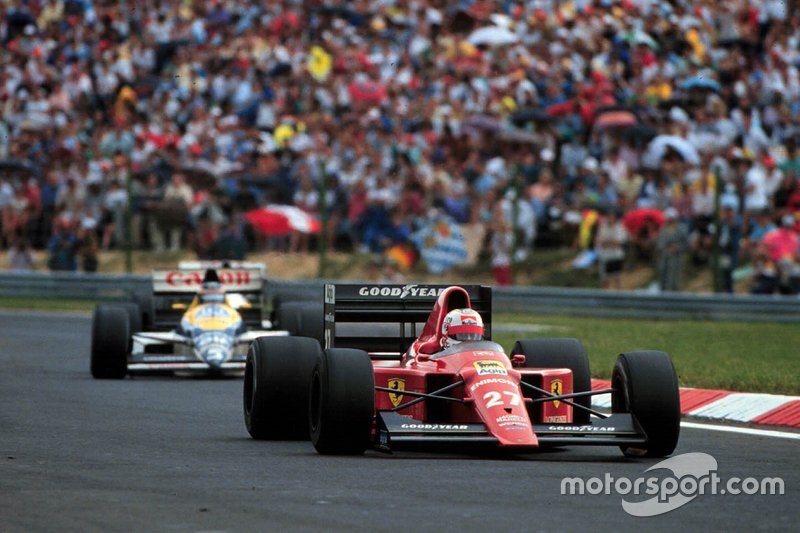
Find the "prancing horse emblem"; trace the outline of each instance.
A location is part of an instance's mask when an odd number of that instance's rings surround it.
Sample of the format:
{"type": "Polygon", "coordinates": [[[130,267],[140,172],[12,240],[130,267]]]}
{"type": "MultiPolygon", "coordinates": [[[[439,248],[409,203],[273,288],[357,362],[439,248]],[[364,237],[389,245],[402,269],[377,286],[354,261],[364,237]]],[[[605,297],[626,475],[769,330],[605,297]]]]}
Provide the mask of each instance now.
{"type": "MultiPolygon", "coordinates": [[[[393,389],[397,391],[404,391],[405,387],[405,380],[398,378],[393,378],[388,380],[388,388],[393,389]]],[[[404,395],[399,393],[393,392],[388,393],[390,401],[394,407],[399,406],[402,401],[404,395]]]]}
{"type": "MultiPolygon", "coordinates": [[[[562,395],[562,379],[555,379],[551,381],[550,387],[552,394],[557,395],[562,395]]],[[[555,408],[558,408],[560,404],[560,400],[553,400],[553,404],[555,408]]]]}

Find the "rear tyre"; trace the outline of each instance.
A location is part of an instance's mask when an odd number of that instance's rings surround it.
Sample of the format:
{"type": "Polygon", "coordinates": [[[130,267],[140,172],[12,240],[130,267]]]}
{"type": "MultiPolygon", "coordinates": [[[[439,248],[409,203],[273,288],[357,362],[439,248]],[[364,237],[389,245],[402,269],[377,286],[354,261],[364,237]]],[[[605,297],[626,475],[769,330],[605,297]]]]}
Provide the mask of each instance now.
{"type": "Polygon", "coordinates": [[[320,301],[316,302],[295,302],[285,303],[279,307],[276,313],[276,321],[275,328],[288,331],[290,335],[295,336],[309,337],[317,340],[322,346],[324,342],[323,303],[320,301]]]}
{"type": "MultiPolygon", "coordinates": [[[[542,338],[540,339],[528,339],[517,341],[512,348],[511,355],[522,354],[526,357],[525,368],[567,368],[571,370],[573,375],[573,392],[591,391],[591,377],[588,357],[585,349],[579,340],[570,338],[542,338]]],[[[583,425],[589,424],[590,418],[590,413],[583,409],[573,407],[573,423],[583,425]]],[[[587,396],[570,400],[576,404],[587,408],[591,408],[591,397],[587,396]]]]}
{"type": "Polygon", "coordinates": [[[123,379],[127,373],[127,359],[130,341],[129,324],[129,318],[127,310],[121,307],[104,305],[100,305],[95,309],[92,328],[91,361],[91,375],[97,379],[123,379]]]}
{"type": "Polygon", "coordinates": [[[141,318],[142,330],[151,331],[155,329],[155,322],[154,318],[155,314],[154,305],[154,299],[152,293],[149,292],[145,293],[138,293],[134,294],[135,303],[138,304],[141,314],[141,318]]]}
{"type": "Polygon", "coordinates": [[[342,455],[355,455],[362,454],[370,444],[375,409],[374,370],[368,354],[361,350],[340,348],[325,350],[315,366],[311,381],[310,402],[310,426],[311,440],[316,450],[321,454],[342,455]]]}
{"type": "Polygon", "coordinates": [[[612,387],[618,391],[612,395],[612,413],[631,413],[646,434],[647,440],[643,446],[620,446],[624,455],[642,457],[663,457],[672,453],[677,445],[680,429],[680,402],[677,376],[673,365],[667,353],[657,351],[638,351],[619,354],[612,375],[612,387]]]}
{"type": "Polygon", "coordinates": [[[322,302],[322,288],[307,288],[283,286],[285,287],[273,287],[272,291],[273,295],[271,301],[273,310],[277,310],[284,305],[292,303],[313,302],[322,302]]]}
{"type": "Polygon", "coordinates": [[[321,354],[321,349],[317,340],[301,337],[262,337],[255,340],[249,348],[246,363],[243,394],[244,417],[247,430],[254,439],[270,440],[287,439],[307,440],[309,436],[308,415],[309,385],[313,368],[321,354]]]}
{"type": "Polygon", "coordinates": [[[138,303],[130,302],[114,302],[116,303],[100,304],[96,308],[119,308],[124,310],[128,318],[129,328],[129,333],[132,334],[141,332],[143,327],[143,318],[141,309],[138,303]]]}

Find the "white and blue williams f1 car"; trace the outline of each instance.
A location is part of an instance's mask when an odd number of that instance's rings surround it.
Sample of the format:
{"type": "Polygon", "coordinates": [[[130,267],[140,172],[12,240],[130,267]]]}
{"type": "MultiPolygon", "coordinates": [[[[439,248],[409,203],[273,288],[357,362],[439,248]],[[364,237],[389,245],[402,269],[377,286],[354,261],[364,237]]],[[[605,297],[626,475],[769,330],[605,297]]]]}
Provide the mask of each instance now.
{"type": "Polygon", "coordinates": [[[220,265],[204,263],[187,263],[174,270],[153,272],[153,291],[135,302],[99,304],[93,315],[91,358],[91,374],[98,379],[123,379],[126,375],[157,373],[223,375],[243,375],[248,347],[254,339],[264,336],[286,336],[289,332],[269,330],[270,322],[263,319],[264,266],[256,263],[241,263],[220,265]]]}

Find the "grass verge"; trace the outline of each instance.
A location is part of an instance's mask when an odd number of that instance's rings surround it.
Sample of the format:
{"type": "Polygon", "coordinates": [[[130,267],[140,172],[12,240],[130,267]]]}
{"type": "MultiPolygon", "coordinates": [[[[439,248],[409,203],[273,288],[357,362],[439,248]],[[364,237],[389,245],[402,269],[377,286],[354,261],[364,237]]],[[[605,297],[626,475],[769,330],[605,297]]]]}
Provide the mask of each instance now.
{"type": "Polygon", "coordinates": [[[588,352],[593,376],[599,378],[609,378],[616,358],[620,352],[646,349],[659,350],[669,353],[676,368],[681,386],[779,394],[800,394],[800,359],[797,355],[797,348],[800,344],[800,328],[791,324],[754,324],[739,322],[687,321],[668,321],[566,317],[508,314],[497,313],[494,317],[494,323],[517,323],[550,326],[555,329],[539,333],[511,332],[499,332],[493,337],[509,350],[517,339],[543,337],[575,337],[582,341],[588,352]]]}

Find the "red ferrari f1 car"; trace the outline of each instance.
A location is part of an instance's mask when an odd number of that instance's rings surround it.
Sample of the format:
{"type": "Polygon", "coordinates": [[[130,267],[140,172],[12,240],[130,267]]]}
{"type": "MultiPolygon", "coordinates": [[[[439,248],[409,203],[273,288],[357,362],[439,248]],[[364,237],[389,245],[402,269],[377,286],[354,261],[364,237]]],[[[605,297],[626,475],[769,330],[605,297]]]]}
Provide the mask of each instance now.
{"type": "Polygon", "coordinates": [[[517,341],[508,356],[500,345],[491,341],[491,288],[480,286],[390,285],[326,285],[324,299],[324,347],[315,339],[299,337],[265,337],[254,340],[247,355],[244,386],[244,419],[253,439],[310,438],[317,451],[324,454],[360,454],[370,447],[380,451],[441,447],[452,450],[462,447],[490,447],[519,453],[567,445],[618,445],[625,455],[660,457],[671,454],[678,442],[680,417],[677,375],[667,354],[659,351],[623,352],[616,361],[610,389],[592,390],[587,354],[576,339],[530,339],[517,341]],[[337,335],[338,323],[375,323],[379,337],[337,335]],[[591,395],[612,394],[611,414],[591,408],[591,395]]]}

